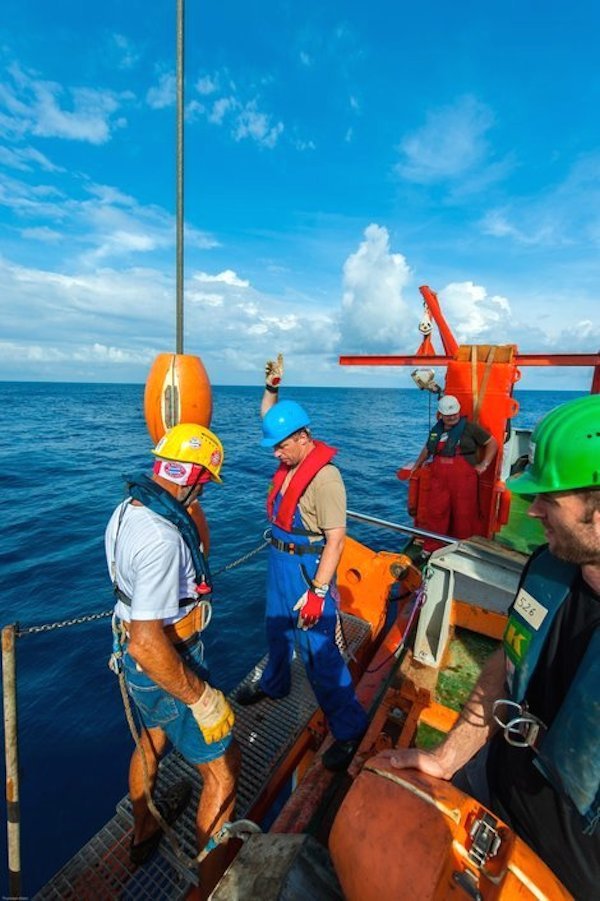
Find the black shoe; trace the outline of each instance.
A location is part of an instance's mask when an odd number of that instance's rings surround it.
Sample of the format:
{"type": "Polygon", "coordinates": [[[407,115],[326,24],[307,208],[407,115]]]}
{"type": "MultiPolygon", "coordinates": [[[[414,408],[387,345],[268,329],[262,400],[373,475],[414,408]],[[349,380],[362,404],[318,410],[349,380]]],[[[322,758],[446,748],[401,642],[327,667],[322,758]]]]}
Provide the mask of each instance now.
{"type": "Polygon", "coordinates": [[[334,772],[340,772],[346,769],[351,761],[361,740],[362,736],[353,740],[342,741],[336,740],[324,753],[321,758],[322,765],[327,769],[334,772]]]}
{"type": "MultiPolygon", "coordinates": [[[[156,801],[156,805],[162,817],[168,825],[172,826],[186,808],[190,800],[192,792],[191,784],[186,780],[180,780],[169,787],[163,797],[156,801]]],[[[156,853],[163,835],[162,828],[157,827],[156,831],[139,843],[134,844],[133,833],[131,836],[129,850],[130,862],[136,866],[142,866],[156,853]]]]}
{"type": "Polygon", "coordinates": [[[259,682],[253,682],[240,688],[237,693],[234,699],[236,702],[242,706],[249,706],[269,697],[261,688],[259,682]]]}

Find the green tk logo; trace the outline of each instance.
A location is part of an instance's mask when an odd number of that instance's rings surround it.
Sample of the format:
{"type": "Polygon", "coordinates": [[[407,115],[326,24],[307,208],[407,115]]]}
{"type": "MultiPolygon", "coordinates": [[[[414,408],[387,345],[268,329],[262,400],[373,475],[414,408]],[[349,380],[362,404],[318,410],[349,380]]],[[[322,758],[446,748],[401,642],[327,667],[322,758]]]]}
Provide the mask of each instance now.
{"type": "Polygon", "coordinates": [[[519,665],[527,653],[533,634],[522,622],[511,614],[507,624],[503,639],[505,652],[515,666],[519,665]]]}

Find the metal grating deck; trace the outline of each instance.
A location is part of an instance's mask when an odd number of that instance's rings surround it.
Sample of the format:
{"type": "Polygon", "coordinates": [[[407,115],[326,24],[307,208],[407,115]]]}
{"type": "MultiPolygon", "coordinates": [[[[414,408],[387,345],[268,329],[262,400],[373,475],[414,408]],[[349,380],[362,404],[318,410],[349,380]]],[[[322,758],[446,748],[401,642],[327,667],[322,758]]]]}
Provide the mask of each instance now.
{"type": "MultiPolygon", "coordinates": [[[[126,796],[118,803],[115,816],[34,896],[34,901],[53,898],[57,901],[105,901],[143,899],[150,901],[182,901],[196,881],[196,874],[183,866],[177,859],[168,842],[164,839],[156,856],[146,866],[135,869],[129,862],[129,846],[132,818],[130,801],[126,796]]],[[[277,701],[266,700],[249,707],[241,707],[232,700],[236,715],[235,734],[242,751],[242,765],[236,807],[236,818],[245,818],[279,764],[293,746],[318,706],[300,659],[292,662],[292,690],[287,698],[277,701]]],[[[193,799],[174,827],[186,855],[194,856],[196,852],[195,814],[202,783],[197,771],[174,750],[165,757],[160,766],[156,793],[159,797],[164,788],[183,777],[193,784],[193,799]]],[[[369,623],[343,613],[343,629],[350,654],[354,654],[371,633],[369,623]]],[[[240,684],[244,685],[259,677],[266,663],[266,656],[240,684]]]]}

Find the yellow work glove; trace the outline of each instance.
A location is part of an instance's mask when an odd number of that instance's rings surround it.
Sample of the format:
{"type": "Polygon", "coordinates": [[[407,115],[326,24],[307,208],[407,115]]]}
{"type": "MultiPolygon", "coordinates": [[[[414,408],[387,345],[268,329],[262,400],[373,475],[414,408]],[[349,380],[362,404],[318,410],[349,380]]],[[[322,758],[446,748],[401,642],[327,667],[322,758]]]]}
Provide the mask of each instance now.
{"type": "Polygon", "coordinates": [[[234,713],[222,692],[205,683],[205,687],[201,696],[194,704],[188,705],[205,739],[208,744],[224,739],[232,730],[235,720],[234,713]]]}
{"type": "Polygon", "coordinates": [[[268,391],[276,391],[283,377],[284,368],[283,355],[279,353],[276,361],[268,360],[265,366],[265,386],[268,391]]]}

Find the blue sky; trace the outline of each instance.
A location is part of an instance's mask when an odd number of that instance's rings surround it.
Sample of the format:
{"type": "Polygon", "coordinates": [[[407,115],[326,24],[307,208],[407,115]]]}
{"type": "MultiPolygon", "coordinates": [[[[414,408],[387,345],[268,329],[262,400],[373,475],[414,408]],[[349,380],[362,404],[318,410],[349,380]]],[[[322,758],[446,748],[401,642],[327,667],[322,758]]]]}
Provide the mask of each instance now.
{"type": "MultiPolygon", "coordinates": [[[[256,383],[266,358],[282,350],[290,384],[388,386],[408,383],[405,370],[339,368],[339,353],[411,353],[419,346],[420,284],[433,287],[460,342],[516,342],[522,351],[596,351],[600,346],[597,297],[600,280],[600,71],[594,46],[600,10],[593,2],[391,2],[186,2],[186,219],[185,352],[200,354],[215,384],[256,383]]],[[[96,3],[3,0],[0,16],[0,230],[0,379],[142,382],[156,353],[175,349],[174,179],[175,165],[175,0],[106,0],[96,3]]],[[[547,372],[525,370],[522,387],[586,388],[590,370],[547,372]]]]}

